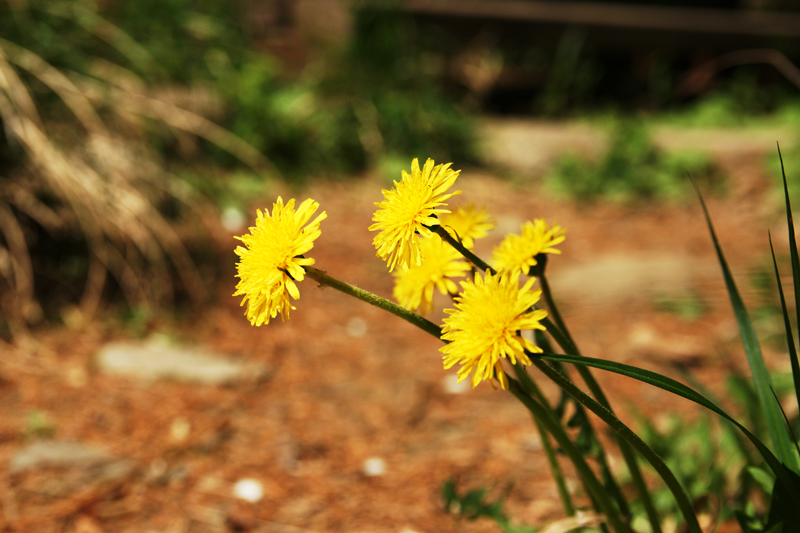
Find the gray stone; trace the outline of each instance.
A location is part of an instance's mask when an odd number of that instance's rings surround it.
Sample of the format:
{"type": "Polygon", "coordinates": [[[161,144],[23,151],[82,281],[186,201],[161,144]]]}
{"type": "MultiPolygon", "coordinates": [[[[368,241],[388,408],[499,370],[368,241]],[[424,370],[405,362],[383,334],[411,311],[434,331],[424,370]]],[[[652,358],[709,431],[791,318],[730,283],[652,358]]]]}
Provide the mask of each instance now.
{"type": "Polygon", "coordinates": [[[215,354],[204,348],[173,345],[155,341],[145,343],[121,342],[106,345],[97,353],[96,364],[102,372],[127,376],[147,381],[167,379],[213,385],[219,385],[245,381],[256,381],[268,377],[269,369],[265,364],[240,361],[215,354]]]}
{"type": "Polygon", "coordinates": [[[45,467],[89,467],[108,462],[114,459],[108,452],[101,448],[76,442],[52,441],[37,441],[25,447],[19,451],[10,459],[9,469],[12,474],[45,467]]]}
{"type": "Polygon", "coordinates": [[[51,498],[60,498],[77,492],[93,490],[106,491],[125,482],[137,473],[138,465],[133,459],[119,458],[99,447],[77,442],[53,441],[37,441],[18,451],[9,461],[9,471],[16,479],[16,491],[24,497],[34,494],[51,498]],[[39,471],[57,469],[57,475],[39,471]]]}

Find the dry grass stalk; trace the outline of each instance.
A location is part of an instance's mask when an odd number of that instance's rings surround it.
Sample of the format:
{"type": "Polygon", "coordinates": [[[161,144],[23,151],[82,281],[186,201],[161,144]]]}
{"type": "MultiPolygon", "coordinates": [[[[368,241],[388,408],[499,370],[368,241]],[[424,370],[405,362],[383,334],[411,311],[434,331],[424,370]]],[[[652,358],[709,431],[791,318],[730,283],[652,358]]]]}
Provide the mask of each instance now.
{"type": "MultiPolygon", "coordinates": [[[[0,38],[0,116],[8,137],[19,143],[32,166],[25,178],[0,176],[0,277],[6,286],[0,303],[15,336],[42,317],[34,296],[34,278],[28,246],[15,211],[27,215],[47,231],[77,230],[84,236],[91,250],[87,278],[79,306],[84,317],[93,315],[99,304],[108,273],[115,277],[131,305],[170,305],[174,291],[168,263],[172,263],[188,294],[198,302],[206,296],[203,282],[184,244],[154,204],[167,194],[197,209],[196,201],[186,185],[132,148],[131,141],[112,134],[96,110],[99,104],[128,120],[134,117],[151,119],[215,143],[261,173],[279,174],[270,161],[246,142],[202,116],[146,94],[145,85],[130,71],[103,61],[96,72],[108,76],[103,81],[75,75],[67,76],[32,52],[0,38]],[[28,87],[14,68],[25,70],[59,97],[72,112],[85,133],[62,147],[51,139],[28,87]],[[36,196],[43,191],[56,195],[64,209],[49,208],[36,196]]],[[[91,27],[107,34],[112,41],[129,45],[112,27],[94,22],[91,27]]]]}

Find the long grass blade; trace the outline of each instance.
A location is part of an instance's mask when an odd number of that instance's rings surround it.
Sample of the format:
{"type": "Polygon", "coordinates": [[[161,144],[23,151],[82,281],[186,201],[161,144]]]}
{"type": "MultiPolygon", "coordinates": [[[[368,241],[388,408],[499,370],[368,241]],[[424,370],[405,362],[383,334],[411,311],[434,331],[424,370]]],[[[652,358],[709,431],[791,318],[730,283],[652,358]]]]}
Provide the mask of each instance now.
{"type": "Polygon", "coordinates": [[[800,493],[794,486],[787,468],[763,442],[751,432],[722,409],[702,395],[685,385],[672,379],[657,373],[617,362],[580,356],[556,354],[538,354],[537,359],[588,366],[630,377],[672,393],[694,402],[716,413],[732,423],[749,439],[762,455],[768,465],[785,486],[795,505],[800,509],[800,493]]]}
{"type": "MultiPolygon", "coordinates": [[[[790,318],[788,312],[785,299],[777,263],[771,238],[769,234],[769,239],[778,290],[780,298],[788,348],[789,352],[796,395],[798,402],[800,406],[800,366],[793,336],[790,318]]],[[[790,430],[792,426],[788,426],[790,430]]],[[[791,439],[796,442],[796,439],[791,439]]]]}
{"type": "Polygon", "coordinates": [[[531,413],[556,440],[560,447],[572,462],[590,494],[605,515],[611,528],[617,533],[627,533],[629,529],[622,520],[619,511],[594,473],[587,463],[581,452],[569,438],[560,423],[551,416],[548,410],[526,393],[518,381],[508,376],[509,390],[531,413]]]}
{"type": "Polygon", "coordinates": [[[760,346],[747,311],[724,256],[715,233],[708,210],[696,183],[692,181],[698,195],[713,242],[723,273],[727,289],[737,322],[748,362],[755,385],[760,405],[777,457],[785,464],[796,472],[800,470],[798,458],[793,449],[793,444],[786,427],[778,405],[771,393],[772,387],[771,378],[765,364],[760,346]]]}
{"type": "MultiPolygon", "coordinates": [[[[781,168],[786,207],[786,213],[789,236],[789,242],[794,289],[795,303],[795,310],[800,312],[800,257],[798,253],[793,217],[782,154],[778,145],[778,152],[781,168]]],[[[800,406],[800,364],[795,346],[788,314],[785,303],[784,296],[777,269],[777,264],[775,263],[776,275],[783,311],[793,377],[798,406],[800,406]]],[[[797,315],[798,327],[800,329],[800,314],[797,315]]],[[[773,262],[775,262],[775,255],[773,250],[773,262]]],[[[769,244],[772,248],[771,238],[769,244]]]]}
{"type": "MultiPolygon", "coordinates": [[[[567,377],[545,361],[541,354],[531,354],[531,362],[549,378],[579,402],[594,413],[627,442],[653,467],[662,479],[674,497],[686,521],[686,530],[693,533],[700,533],[701,531],[693,506],[685,490],[674,474],[657,453],[634,432],[605,407],[570,381],[567,377]]],[[[565,356],[570,358],[569,362],[575,364],[579,361],[587,358],[580,356],[565,356]]]]}

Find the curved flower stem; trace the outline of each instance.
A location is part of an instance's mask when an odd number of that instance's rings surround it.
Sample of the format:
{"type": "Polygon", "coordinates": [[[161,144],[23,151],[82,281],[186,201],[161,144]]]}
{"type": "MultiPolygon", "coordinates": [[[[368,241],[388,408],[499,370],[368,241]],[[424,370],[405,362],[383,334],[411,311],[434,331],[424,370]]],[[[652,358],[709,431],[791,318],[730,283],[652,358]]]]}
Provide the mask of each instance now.
{"type": "Polygon", "coordinates": [[[508,376],[509,390],[531,413],[535,419],[539,421],[554,438],[564,452],[570,459],[574,465],[581,479],[585,484],[588,492],[597,503],[614,531],[620,533],[627,533],[631,530],[621,519],[619,511],[610,498],[583,456],[582,452],[578,449],[568,436],[559,422],[553,418],[548,410],[526,392],[518,381],[508,376]]]}
{"type": "Polygon", "coordinates": [[[304,268],[308,277],[316,281],[322,285],[328,286],[346,294],[357,298],[367,303],[385,310],[401,318],[438,338],[441,338],[441,328],[432,322],[417,314],[410,311],[395,303],[374,294],[341,281],[328,275],[326,272],[306,265],[304,268]]]}
{"type": "MultiPolygon", "coordinates": [[[[537,428],[553,475],[566,513],[570,516],[575,516],[575,509],[570,496],[560,465],[556,456],[548,434],[542,422],[533,416],[533,420],[537,428]]],[[[533,381],[518,361],[514,366],[514,370],[523,389],[549,411],[554,419],[558,419],[549,403],[537,385],[533,381]]]]}
{"type": "Polygon", "coordinates": [[[496,271],[484,261],[465,247],[458,241],[451,236],[441,225],[434,225],[432,226],[425,226],[438,235],[460,253],[469,261],[478,268],[484,271],[487,271],[496,275],[496,271]]]}
{"type": "MultiPolygon", "coordinates": [[[[534,417],[534,421],[542,439],[543,448],[544,448],[552,471],[557,484],[560,496],[566,512],[570,516],[574,515],[575,510],[560,467],[551,444],[544,427],[540,421],[534,417]]],[[[513,367],[522,388],[548,410],[553,418],[558,420],[558,417],[541,390],[527,373],[519,361],[513,367]]]]}
{"type": "Polygon", "coordinates": [[[542,424],[536,417],[532,417],[539,433],[543,448],[546,454],[551,471],[556,483],[560,498],[565,511],[568,516],[574,516],[576,512],[573,504],[559,463],[552,445],[550,441],[550,437],[542,424]]]}
{"type": "MultiPolygon", "coordinates": [[[[637,489],[654,533],[661,533],[658,513],[652,500],[651,495],[638,464],[638,458],[630,445],[619,433],[616,437],[619,447],[627,466],[633,482],[637,489]]],[[[547,306],[558,326],[551,330],[548,323],[542,321],[547,330],[564,350],[573,350],[570,354],[581,355],[580,351],[569,333],[563,321],[552,296],[549,284],[543,272],[539,279],[547,306]]],[[[588,367],[576,365],[577,371],[597,401],[613,415],[614,413],[609,401],[588,367]]]]}
{"type": "Polygon", "coordinates": [[[577,387],[565,376],[541,359],[537,358],[535,354],[531,354],[532,363],[560,387],[571,395],[579,402],[593,412],[611,427],[622,438],[644,457],[653,467],[664,481],[674,496],[687,524],[688,531],[695,533],[702,533],[691,502],[682,486],[669,468],[659,456],[650,447],[607,408],[577,387]]]}
{"type": "MultiPolygon", "coordinates": [[[[547,318],[542,319],[542,323],[566,353],[580,354],[552,298],[549,285],[543,271],[539,277],[546,303],[554,318],[556,325],[547,318]]],[[[660,533],[660,526],[657,513],[646,485],[638,467],[636,455],[624,439],[618,438],[621,451],[638,491],[642,497],[654,533],[660,533]]],[[[440,225],[435,225],[428,227],[459,252],[476,267],[488,272],[495,274],[495,270],[484,261],[468,250],[459,242],[455,239],[440,225]]],[[[610,411],[611,407],[599,385],[593,377],[588,368],[579,367],[578,371],[600,403],[610,411]]],[[[605,451],[601,455],[601,460],[611,479],[613,479],[605,461],[605,451]]],[[[625,506],[624,498],[620,503],[625,506]]],[[[602,447],[598,439],[598,444],[602,447]]]]}

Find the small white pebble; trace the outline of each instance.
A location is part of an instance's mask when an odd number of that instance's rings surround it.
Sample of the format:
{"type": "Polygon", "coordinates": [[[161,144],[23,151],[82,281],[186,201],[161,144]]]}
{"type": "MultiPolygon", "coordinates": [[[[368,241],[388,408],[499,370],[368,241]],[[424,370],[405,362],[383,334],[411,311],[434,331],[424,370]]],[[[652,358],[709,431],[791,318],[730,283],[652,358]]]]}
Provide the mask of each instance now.
{"type": "Polygon", "coordinates": [[[186,441],[191,431],[191,424],[185,417],[178,417],[171,422],[170,429],[170,441],[177,444],[180,444],[186,441]]]}
{"type": "Polygon", "coordinates": [[[360,338],[366,335],[368,330],[368,326],[366,321],[360,317],[356,316],[351,318],[348,322],[346,326],[347,334],[354,338],[360,338]]]}
{"type": "Polygon", "coordinates": [[[231,206],[224,209],[223,210],[220,216],[220,222],[224,229],[230,232],[240,232],[245,226],[246,220],[243,212],[235,207],[231,206]]]}
{"type": "Polygon", "coordinates": [[[258,481],[253,479],[245,478],[236,482],[233,488],[234,497],[253,503],[260,501],[263,497],[264,493],[262,484],[258,481]]]}
{"type": "Polygon", "coordinates": [[[386,465],[385,461],[381,458],[375,457],[371,457],[364,461],[362,465],[362,470],[363,474],[370,477],[379,476],[385,474],[386,470],[386,465]]]}
{"type": "Polygon", "coordinates": [[[464,379],[459,383],[457,374],[450,374],[443,379],[442,384],[444,391],[449,394],[463,394],[469,391],[470,387],[470,379],[464,379]]]}

